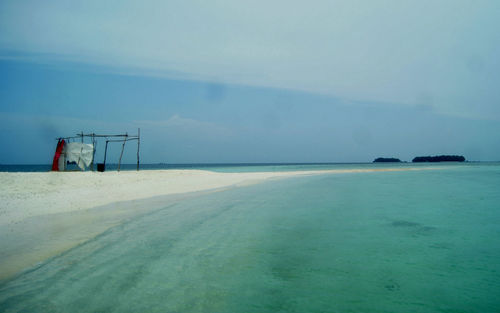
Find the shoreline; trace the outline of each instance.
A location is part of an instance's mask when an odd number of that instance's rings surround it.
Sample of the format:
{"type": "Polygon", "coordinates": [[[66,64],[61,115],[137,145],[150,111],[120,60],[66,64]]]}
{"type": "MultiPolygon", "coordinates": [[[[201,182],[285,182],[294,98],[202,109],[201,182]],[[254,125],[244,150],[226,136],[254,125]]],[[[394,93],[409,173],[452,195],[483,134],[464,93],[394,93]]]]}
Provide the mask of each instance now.
{"type": "Polygon", "coordinates": [[[437,167],[413,167],[409,168],[391,168],[320,170],[277,172],[256,172],[226,173],[201,170],[155,170],[112,172],[6,172],[0,172],[0,227],[19,222],[26,218],[44,215],[90,209],[120,201],[127,201],[150,198],[157,196],[179,194],[258,183],[263,180],[312,175],[351,173],[360,173],[438,169],[437,167]]]}
{"type": "Polygon", "coordinates": [[[435,167],[423,168],[386,168],[274,172],[225,173],[196,170],[154,170],[135,172],[86,172],[0,173],[0,249],[3,253],[0,257],[0,281],[4,281],[18,274],[95,237],[109,229],[130,219],[181,201],[186,198],[213,192],[217,192],[270,180],[304,176],[333,174],[391,172],[439,169],[435,167]]]}
{"type": "Polygon", "coordinates": [[[27,271],[35,269],[51,259],[85,243],[99,236],[113,228],[118,227],[130,220],[174,205],[188,198],[200,196],[213,192],[222,191],[226,189],[204,191],[180,194],[157,196],[149,198],[127,201],[120,201],[98,207],[76,211],[56,213],[26,218],[22,221],[6,227],[0,227],[0,251],[3,251],[0,255],[0,285],[5,282],[27,271]]]}

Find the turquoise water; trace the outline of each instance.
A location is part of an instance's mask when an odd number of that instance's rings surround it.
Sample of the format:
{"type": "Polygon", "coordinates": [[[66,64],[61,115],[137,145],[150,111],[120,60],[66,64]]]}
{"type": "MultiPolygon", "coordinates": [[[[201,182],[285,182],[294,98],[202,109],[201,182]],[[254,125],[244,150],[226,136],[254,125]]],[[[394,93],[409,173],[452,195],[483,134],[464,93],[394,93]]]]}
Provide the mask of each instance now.
{"type": "Polygon", "coordinates": [[[132,219],[67,252],[0,285],[0,312],[500,312],[500,164],[444,166],[443,170],[335,174],[293,178],[268,182],[189,198],[132,219]]]}
{"type": "MultiPolygon", "coordinates": [[[[426,167],[430,165],[437,166],[443,165],[443,163],[434,163],[430,164],[422,163],[265,163],[261,164],[257,163],[229,163],[215,164],[211,163],[209,164],[140,164],[140,170],[159,170],[182,169],[187,169],[206,170],[218,172],[266,172],[289,171],[318,170],[345,169],[374,168],[403,167],[426,167]]],[[[51,168],[51,164],[27,165],[4,165],[0,164],[0,172],[48,172],[51,168]]],[[[121,164],[121,170],[126,171],[136,171],[138,165],[134,164],[121,164]]],[[[480,163],[460,163],[461,166],[469,166],[495,164],[493,163],[482,162],[480,163]]],[[[117,171],[117,164],[106,164],[106,171],[117,171]]],[[[447,163],[448,165],[453,163],[447,163]]]]}
{"type": "MultiPolygon", "coordinates": [[[[363,167],[380,166],[386,167],[389,166],[399,166],[412,163],[387,164],[359,163],[261,163],[226,163],[216,164],[212,163],[206,164],[168,164],[163,163],[159,164],[140,164],[140,170],[159,170],[182,169],[189,169],[206,170],[218,172],[252,172],[267,171],[265,172],[285,171],[313,170],[355,168],[363,167]]],[[[51,164],[25,165],[4,165],[0,164],[0,172],[46,172],[51,170],[51,164]]],[[[134,164],[121,164],[121,170],[126,171],[136,171],[138,165],[134,164]]],[[[106,171],[117,171],[118,164],[108,164],[106,166],[106,171]]],[[[74,166],[72,170],[77,170],[74,166]]],[[[420,164],[412,164],[417,166],[420,164]]]]}

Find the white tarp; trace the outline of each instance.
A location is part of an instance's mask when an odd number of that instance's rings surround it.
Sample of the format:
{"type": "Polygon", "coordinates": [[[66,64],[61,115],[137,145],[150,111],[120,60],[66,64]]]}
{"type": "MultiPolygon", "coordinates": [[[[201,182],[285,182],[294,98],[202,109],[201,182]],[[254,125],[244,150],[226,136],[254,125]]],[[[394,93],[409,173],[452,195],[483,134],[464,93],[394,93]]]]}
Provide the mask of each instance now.
{"type": "MultiPolygon", "coordinates": [[[[66,158],[64,152],[64,147],[58,161],[58,167],[59,171],[65,171],[66,169],[66,158]]],[[[66,146],[66,145],[67,144],[63,145],[66,146]]]]}
{"type": "Polygon", "coordinates": [[[93,144],[88,144],[75,142],[71,142],[66,144],[64,148],[64,154],[66,158],[66,161],[71,162],[75,162],[83,170],[91,164],[93,157],[93,144]]]}

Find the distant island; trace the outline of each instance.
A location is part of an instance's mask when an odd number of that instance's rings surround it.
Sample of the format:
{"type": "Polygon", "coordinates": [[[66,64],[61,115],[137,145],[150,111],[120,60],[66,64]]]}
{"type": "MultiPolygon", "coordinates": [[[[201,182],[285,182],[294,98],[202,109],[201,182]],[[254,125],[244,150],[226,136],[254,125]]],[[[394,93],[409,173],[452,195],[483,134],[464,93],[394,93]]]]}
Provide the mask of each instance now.
{"type": "Polygon", "coordinates": [[[379,157],[374,160],[373,163],[380,163],[378,162],[385,163],[397,163],[401,162],[401,160],[397,158],[385,158],[379,157]]]}
{"type": "Polygon", "coordinates": [[[452,155],[441,155],[439,156],[422,156],[416,157],[411,161],[415,163],[424,162],[462,162],[466,161],[464,156],[452,155]]]}

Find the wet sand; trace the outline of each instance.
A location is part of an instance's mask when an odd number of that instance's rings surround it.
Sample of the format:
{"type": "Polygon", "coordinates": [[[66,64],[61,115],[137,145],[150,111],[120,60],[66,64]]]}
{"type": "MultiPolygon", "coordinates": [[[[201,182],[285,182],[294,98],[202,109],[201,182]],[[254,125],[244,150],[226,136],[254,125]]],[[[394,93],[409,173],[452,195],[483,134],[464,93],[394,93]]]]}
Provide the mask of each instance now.
{"type": "Polygon", "coordinates": [[[159,209],[186,198],[209,192],[215,192],[256,183],[267,180],[301,176],[342,173],[361,173],[385,171],[400,171],[432,169],[428,168],[387,168],[281,172],[221,173],[198,170],[153,170],[97,173],[91,172],[0,173],[0,264],[0,280],[8,278],[23,270],[36,266],[45,260],[97,236],[108,229],[138,215],[146,214],[152,210],[159,209]]]}

